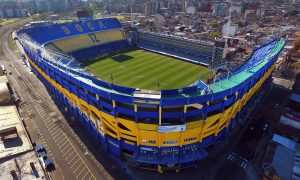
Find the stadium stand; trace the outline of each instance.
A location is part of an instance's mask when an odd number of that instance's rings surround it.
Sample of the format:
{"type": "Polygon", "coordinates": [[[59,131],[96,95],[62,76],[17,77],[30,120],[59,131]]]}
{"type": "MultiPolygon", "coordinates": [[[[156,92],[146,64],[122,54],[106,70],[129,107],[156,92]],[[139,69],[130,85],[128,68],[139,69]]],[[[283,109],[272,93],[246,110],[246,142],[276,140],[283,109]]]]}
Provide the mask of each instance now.
{"type": "Polygon", "coordinates": [[[108,31],[104,31],[95,33],[91,33],[87,35],[80,35],[68,38],[57,40],[45,45],[45,47],[54,50],[55,48],[58,49],[63,52],[68,53],[72,53],[72,52],[91,47],[101,45],[107,43],[111,43],[111,42],[124,40],[123,32],[120,30],[106,30],[108,31]]]}
{"type": "Polygon", "coordinates": [[[22,30],[23,33],[29,34],[31,38],[35,40],[38,44],[44,45],[55,40],[68,38],[69,37],[77,36],[82,34],[86,34],[98,32],[107,30],[118,29],[122,29],[122,27],[120,23],[117,19],[113,18],[106,18],[102,19],[89,21],[74,22],[57,24],[51,24],[45,23],[47,24],[37,26],[29,27],[30,28],[24,27],[22,30]]]}
{"type": "Polygon", "coordinates": [[[188,39],[175,36],[158,33],[145,31],[140,30],[139,32],[138,30],[138,46],[143,48],[152,49],[152,48],[171,55],[172,54],[178,54],[179,57],[182,56],[197,62],[202,62],[200,63],[208,64],[212,59],[212,58],[214,51],[214,45],[212,42],[208,42],[195,40],[190,40],[188,39]]]}
{"type": "MultiPolygon", "coordinates": [[[[207,149],[213,145],[217,148],[220,142],[234,129],[247,121],[245,117],[251,107],[254,107],[267,91],[272,76],[272,72],[275,67],[275,62],[285,44],[285,39],[278,38],[254,50],[249,59],[239,68],[227,77],[221,79],[212,84],[206,84],[202,82],[195,86],[169,90],[164,90],[154,93],[150,90],[143,94],[139,89],[124,87],[103,81],[84,72],[77,60],[86,59],[104,53],[121,49],[128,46],[127,40],[110,41],[97,46],[93,46],[72,52],[72,57],[63,54],[59,55],[51,52],[44,52],[42,47],[38,48],[35,42],[44,45],[57,40],[96,32],[87,27],[87,22],[74,22],[61,25],[28,27],[21,29],[16,33],[24,49],[26,57],[31,66],[33,71],[55,97],[56,101],[68,111],[69,115],[75,117],[79,123],[94,140],[109,153],[126,161],[132,165],[160,171],[167,170],[175,170],[196,165],[202,159],[207,156],[207,149]],[[82,24],[83,32],[76,31],[76,24],[82,24]],[[67,27],[71,34],[66,30],[61,32],[61,26],[67,27]],[[40,32],[40,37],[33,32],[40,32]],[[47,31],[42,34],[42,30],[47,31]],[[48,38],[46,34],[50,34],[48,38]]],[[[194,56],[198,53],[198,57],[213,58],[207,53],[212,51],[209,44],[197,52],[197,50],[188,51],[187,44],[184,44],[185,40],[179,40],[180,47],[176,45],[174,41],[165,43],[161,47],[159,38],[152,42],[149,37],[143,44],[147,41],[149,46],[155,46],[158,50],[167,49],[168,45],[173,47],[169,50],[194,56]]],[[[107,18],[89,22],[94,25],[104,24],[110,30],[117,30],[121,28],[120,23],[115,19],[107,18]]],[[[99,31],[103,32],[103,25],[99,31]]]]}

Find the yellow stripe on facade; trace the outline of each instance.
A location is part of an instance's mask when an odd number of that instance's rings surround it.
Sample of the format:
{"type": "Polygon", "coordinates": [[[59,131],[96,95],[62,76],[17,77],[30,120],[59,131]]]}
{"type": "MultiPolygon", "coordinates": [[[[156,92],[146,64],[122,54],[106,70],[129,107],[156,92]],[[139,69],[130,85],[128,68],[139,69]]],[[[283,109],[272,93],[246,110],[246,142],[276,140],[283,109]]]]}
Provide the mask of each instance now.
{"type": "MultiPolygon", "coordinates": [[[[240,111],[242,107],[246,104],[255,92],[260,88],[264,81],[268,78],[275,66],[275,64],[271,66],[271,67],[261,78],[241,99],[236,101],[233,105],[223,112],[207,118],[205,121],[201,119],[197,121],[186,123],[186,131],[182,132],[162,133],[158,133],[158,125],[154,124],[136,123],[137,122],[119,118],[115,118],[112,116],[103,112],[79,98],[57,83],[48,76],[37,66],[32,61],[26,54],[26,56],[32,66],[51,84],[60,92],[69,99],[71,104],[78,107],[89,117],[91,117],[91,112],[95,113],[98,117],[94,117],[91,122],[95,123],[98,133],[100,132],[100,128],[96,122],[96,118],[101,122],[104,133],[116,139],[122,138],[129,143],[136,142],[137,145],[154,146],[158,147],[165,146],[180,146],[197,142],[201,142],[204,138],[213,134],[216,136],[223,129],[229,125],[231,119],[235,118],[236,113],[240,111]],[[119,123],[126,127],[128,130],[121,129],[118,125],[119,123]],[[114,134],[106,129],[108,128],[115,133],[114,134]],[[220,121],[217,124],[216,121],[220,121]]],[[[161,117],[162,109],[160,106],[159,115],[159,121],[161,125],[161,117]]],[[[137,107],[135,104],[134,107],[135,112],[137,111],[137,107]]],[[[114,107],[116,102],[112,101],[114,107]]],[[[186,105],[184,111],[186,113],[186,105]]]]}

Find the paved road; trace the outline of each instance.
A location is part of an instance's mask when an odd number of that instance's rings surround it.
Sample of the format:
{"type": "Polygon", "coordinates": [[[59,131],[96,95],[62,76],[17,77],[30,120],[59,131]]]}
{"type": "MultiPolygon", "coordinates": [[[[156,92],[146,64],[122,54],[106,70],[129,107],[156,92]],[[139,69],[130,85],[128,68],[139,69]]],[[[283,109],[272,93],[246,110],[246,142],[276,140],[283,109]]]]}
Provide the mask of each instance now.
{"type": "Polygon", "coordinates": [[[20,106],[20,112],[24,119],[27,128],[32,139],[38,143],[44,143],[47,151],[50,156],[54,161],[57,169],[50,174],[55,179],[112,179],[112,178],[103,167],[88,150],[87,148],[80,140],[70,127],[48,93],[46,89],[33,73],[30,72],[14,54],[10,49],[7,40],[13,29],[12,27],[10,28],[4,28],[0,30],[1,38],[3,53],[0,59],[0,64],[4,64],[7,68],[7,71],[11,71],[13,75],[8,75],[8,79],[9,79],[13,88],[15,88],[21,97],[22,102],[20,106]]]}

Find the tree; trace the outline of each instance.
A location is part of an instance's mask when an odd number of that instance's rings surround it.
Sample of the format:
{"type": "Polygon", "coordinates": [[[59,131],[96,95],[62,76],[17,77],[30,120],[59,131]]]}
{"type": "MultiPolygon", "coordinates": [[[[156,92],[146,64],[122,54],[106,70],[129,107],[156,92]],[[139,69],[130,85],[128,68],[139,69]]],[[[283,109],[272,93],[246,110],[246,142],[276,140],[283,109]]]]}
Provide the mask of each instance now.
{"type": "Polygon", "coordinates": [[[210,39],[214,39],[220,36],[220,32],[214,31],[212,33],[211,31],[208,35],[208,36],[210,39]]]}

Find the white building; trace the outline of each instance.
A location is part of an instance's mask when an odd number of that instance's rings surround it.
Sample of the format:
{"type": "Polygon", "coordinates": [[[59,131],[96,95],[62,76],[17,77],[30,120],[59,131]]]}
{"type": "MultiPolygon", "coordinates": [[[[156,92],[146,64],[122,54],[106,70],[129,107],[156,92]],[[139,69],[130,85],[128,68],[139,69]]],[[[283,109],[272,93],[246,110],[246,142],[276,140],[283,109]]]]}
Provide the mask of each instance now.
{"type": "Polygon", "coordinates": [[[186,13],[191,14],[195,14],[196,8],[195,6],[189,6],[188,8],[187,6],[186,13]]]}
{"type": "Polygon", "coordinates": [[[231,37],[236,35],[238,30],[238,26],[237,24],[233,24],[229,22],[225,24],[224,24],[222,28],[222,32],[223,36],[231,36],[231,37]]]}
{"type": "Polygon", "coordinates": [[[231,12],[229,13],[235,12],[239,14],[241,14],[242,10],[242,5],[238,3],[234,3],[236,4],[232,4],[229,10],[231,12]]]}

